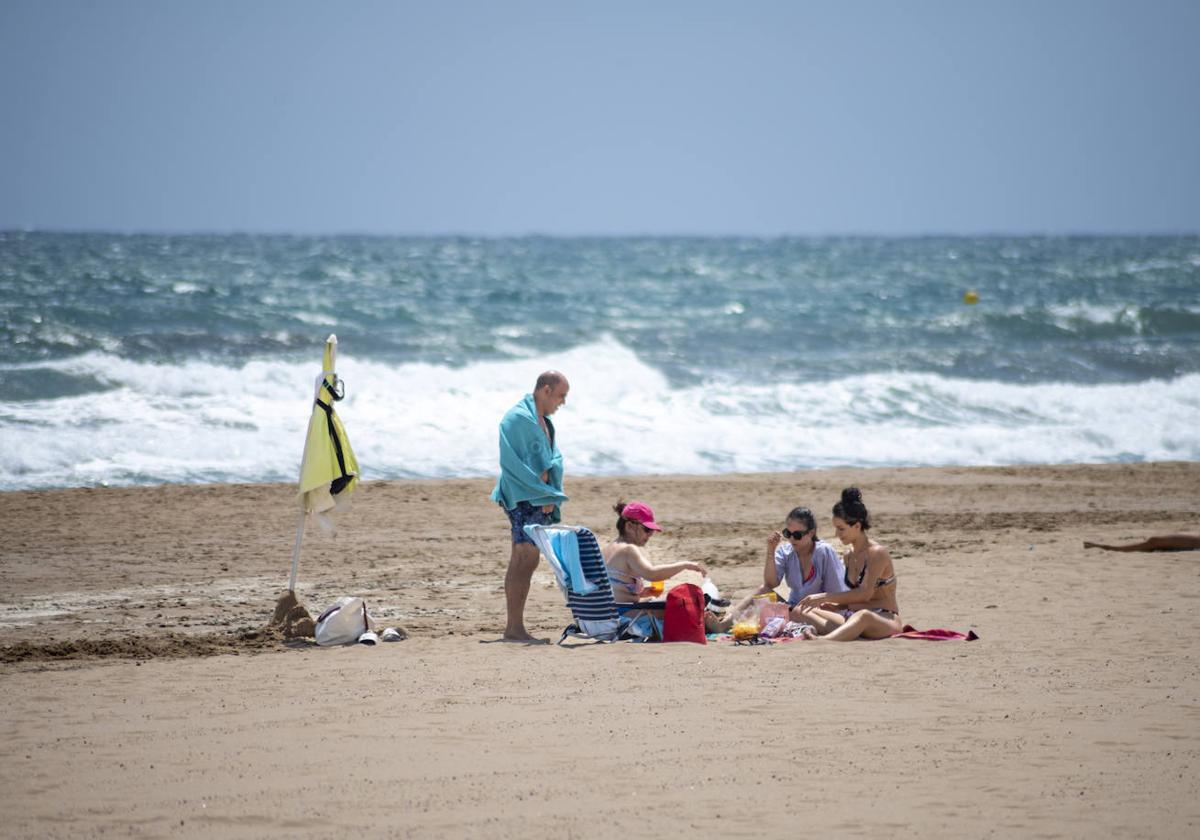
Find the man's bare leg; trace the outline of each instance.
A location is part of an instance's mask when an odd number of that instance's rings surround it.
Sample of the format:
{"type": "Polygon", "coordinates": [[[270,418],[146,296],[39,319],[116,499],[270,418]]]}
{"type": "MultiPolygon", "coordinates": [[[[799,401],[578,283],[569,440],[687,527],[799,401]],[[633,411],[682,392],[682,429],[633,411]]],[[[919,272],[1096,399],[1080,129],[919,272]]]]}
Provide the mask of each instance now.
{"type": "Polygon", "coordinates": [[[532,575],[537,566],[540,556],[539,549],[532,543],[513,544],[509,563],[505,578],[505,588],[507,615],[507,622],[503,637],[508,640],[527,641],[536,640],[527,631],[524,625],[523,613],[530,589],[532,575]]]}

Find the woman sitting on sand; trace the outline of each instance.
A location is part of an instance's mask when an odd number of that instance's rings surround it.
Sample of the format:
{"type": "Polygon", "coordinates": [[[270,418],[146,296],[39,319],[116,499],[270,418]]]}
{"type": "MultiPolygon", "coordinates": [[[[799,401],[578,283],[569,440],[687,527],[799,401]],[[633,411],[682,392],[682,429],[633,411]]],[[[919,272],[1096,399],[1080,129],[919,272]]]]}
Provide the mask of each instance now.
{"type": "Polygon", "coordinates": [[[840,625],[826,634],[823,638],[842,641],[860,638],[876,639],[885,638],[902,631],[896,596],[896,577],[891,557],[886,548],[868,538],[869,514],[858,488],[851,487],[842,491],[841,501],[833,506],[833,524],[839,540],[852,548],[845,560],[844,582],[847,588],[845,592],[821,592],[807,595],[801,599],[796,610],[804,621],[815,626],[818,619],[840,625]]]}
{"type": "MultiPolygon", "coordinates": [[[[662,586],[653,587],[646,584],[664,581],[684,571],[695,571],[707,577],[707,568],[701,563],[686,561],[660,565],[650,564],[643,549],[653,534],[663,530],[655,521],[652,509],[642,502],[634,501],[627,503],[618,500],[613,510],[618,514],[617,538],[603,547],[602,552],[606,563],[616,602],[620,604],[630,604],[657,598],[663,591],[662,586]]],[[[707,609],[705,615],[706,632],[722,632],[731,626],[731,618],[721,618],[707,609]]]]}
{"type": "Polygon", "coordinates": [[[841,626],[846,619],[839,613],[821,613],[810,609],[802,616],[797,606],[804,596],[817,593],[837,594],[846,591],[845,570],[841,558],[831,545],[817,538],[815,517],[807,507],[796,507],[788,514],[782,531],[772,532],[767,539],[767,550],[763,574],[764,584],[756,594],[765,594],[773,591],[785,580],[789,588],[787,603],[792,610],[791,619],[798,622],[811,624],[818,634],[824,635],[841,626]]]}

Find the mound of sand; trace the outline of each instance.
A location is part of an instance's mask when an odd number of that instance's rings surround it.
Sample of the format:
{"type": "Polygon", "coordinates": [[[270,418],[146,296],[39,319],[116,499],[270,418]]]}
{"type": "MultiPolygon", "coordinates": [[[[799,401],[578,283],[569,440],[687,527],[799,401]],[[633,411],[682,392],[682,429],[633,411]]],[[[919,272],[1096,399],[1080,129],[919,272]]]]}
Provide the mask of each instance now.
{"type": "Polygon", "coordinates": [[[288,590],[281,594],[277,601],[272,618],[268,626],[272,628],[278,628],[285,639],[308,638],[313,638],[315,633],[315,622],[305,607],[301,604],[293,591],[288,590]]]}

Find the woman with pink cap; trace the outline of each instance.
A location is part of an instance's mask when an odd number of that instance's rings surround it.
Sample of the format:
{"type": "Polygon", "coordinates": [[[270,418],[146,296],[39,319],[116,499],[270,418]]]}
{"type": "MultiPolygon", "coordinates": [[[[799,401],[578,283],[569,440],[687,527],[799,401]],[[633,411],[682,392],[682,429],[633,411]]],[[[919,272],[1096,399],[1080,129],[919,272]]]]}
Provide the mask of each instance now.
{"type": "Polygon", "coordinates": [[[633,603],[657,593],[646,583],[666,580],[683,571],[695,571],[707,576],[707,569],[703,564],[687,561],[658,565],[649,562],[643,549],[654,534],[663,530],[655,521],[652,509],[641,501],[618,501],[613,508],[618,515],[617,527],[618,537],[602,549],[617,603],[633,603]]]}

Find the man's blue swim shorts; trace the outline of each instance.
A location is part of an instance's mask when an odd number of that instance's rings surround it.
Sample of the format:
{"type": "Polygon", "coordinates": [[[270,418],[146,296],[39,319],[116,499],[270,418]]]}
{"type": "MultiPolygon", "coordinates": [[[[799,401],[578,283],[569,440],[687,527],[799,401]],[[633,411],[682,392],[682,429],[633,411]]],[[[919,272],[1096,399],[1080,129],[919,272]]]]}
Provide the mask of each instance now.
{"type": "Polygon", "coordinates": [[[534,543],[524,532],[524,524],[537,524],[544,525],[550,523],[550,514],[543,512],[542,507],[536,507],[525,501],[520,501],[515,508],[505,510],[511,524],[512,541],[513,545],[524,543],[534,543]]]}

